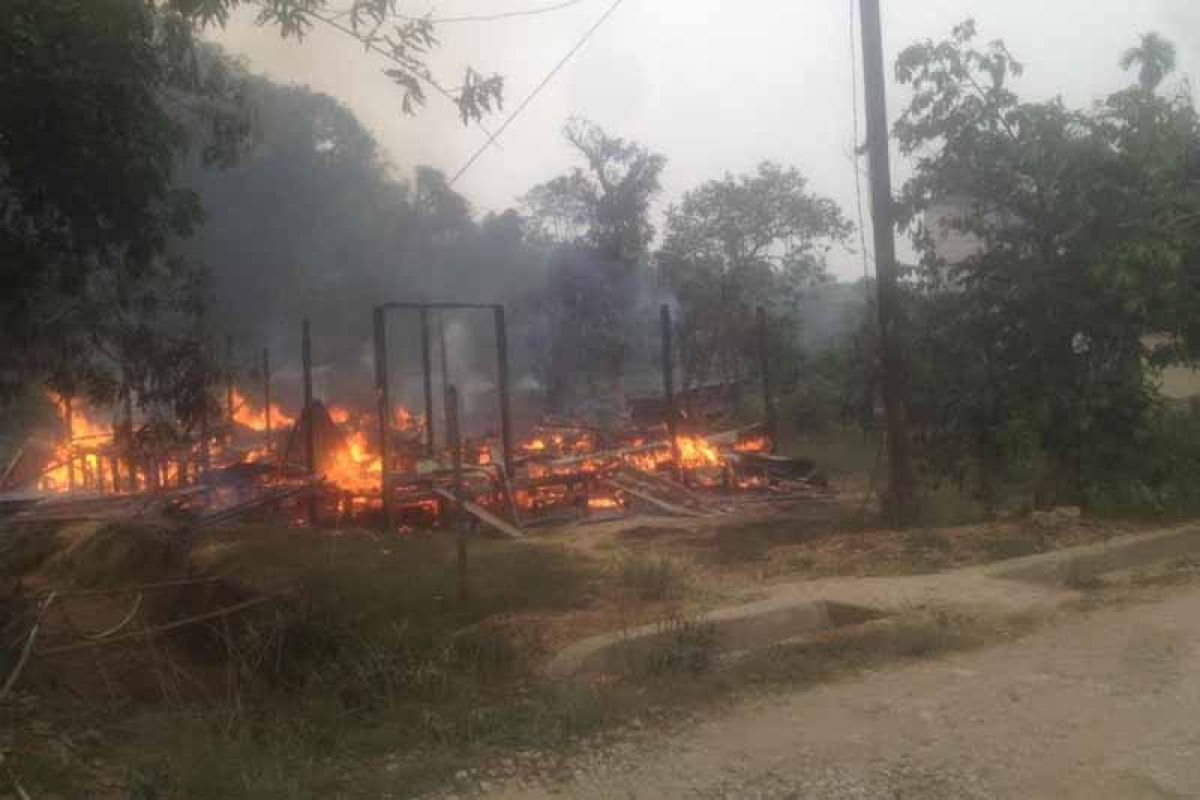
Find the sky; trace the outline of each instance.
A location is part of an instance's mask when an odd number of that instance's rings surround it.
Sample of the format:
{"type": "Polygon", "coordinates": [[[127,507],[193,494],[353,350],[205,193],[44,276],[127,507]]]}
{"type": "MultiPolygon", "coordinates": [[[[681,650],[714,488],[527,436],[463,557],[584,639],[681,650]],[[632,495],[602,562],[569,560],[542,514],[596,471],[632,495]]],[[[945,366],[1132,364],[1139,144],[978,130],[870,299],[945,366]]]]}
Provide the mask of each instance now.
{"type": "MultiPolygon", "coordinates": [[[[560,129],[572,115],[591,119],[611,133],[643,143],[668,158],[657,215],[690,188],[728,172],[748,172],[765,159],[800,168],[812,190],[835,199],[851,219],[857,220],[854,161],[853,65],[851,11],[859,0],[621,0],[616,10],[456,184],[478,213],[510,207],[532,186],[565,171],[574,161],[560,129]]],[[[1117,67],[1118,55],[1143,33],[1155,29],[1177,43],[1179,60],[1177,78],[1200,75],[1200,0],[881,0],[888,79],[895,54],[914,41],[943,38],[962,19],[975,18],[981,43],[1000,37],[1027,71],[1013,86],[1025,99],[1047,99],[1060,94],[1069,105],[1084,106],[1133,80],[1117,67]]],[[[315,27],[302,43],[281,40],[276,29],[255,27],[252,7],[244,7],[213,38],[254,70],[280,82],[302,84],[340,99],[371,130],[400,178],[422,163],[454,174],[488,137],[478,126],[462,126],[451,102],[434,95],[416,118],[400,110],[401,91],[382,73],[387,63],[336,31],[315,27]]],[[[614,0],[581,0],[567,8],[503,20],[438,25],[433,70],[445,85],[457,85],[466,66],[505,77],[505,110],[485,122],[494,131],[612,4],[614,0]]],[[[563,0],[400,0],[404,12],[444,17],[536,9],[560,4],[563,0]]],[[[862,256],[848,250],[833,253],[830,266],[837,278],[850,279],[863,274],[862,256]]],[[[905,103],[904,87],[888,84],[889,115],[894,119],[905,103]]],[[[893,181],[898,186],[909,167],[893,150],[893,181]]]]}

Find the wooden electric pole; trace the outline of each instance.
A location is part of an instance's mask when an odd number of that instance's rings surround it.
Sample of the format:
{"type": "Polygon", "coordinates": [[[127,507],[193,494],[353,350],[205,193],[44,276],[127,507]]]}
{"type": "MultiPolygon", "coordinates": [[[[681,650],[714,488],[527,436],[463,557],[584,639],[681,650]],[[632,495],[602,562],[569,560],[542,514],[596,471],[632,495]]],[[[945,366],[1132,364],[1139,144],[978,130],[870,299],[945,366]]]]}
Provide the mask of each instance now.
{"type": "Polygon", "coordinates": [[[873,232],[877,280],[877,302],[882,380],[882,393],[886,416],[889,483],[885,499],[885,513],[892,524],[903,525],[912,521],[916,511],[915,491],[908,424],[906,364],[900,341],[893,210],[890,175],[889,138],[879,0],[860,0],[865,102],[873,232]]]}

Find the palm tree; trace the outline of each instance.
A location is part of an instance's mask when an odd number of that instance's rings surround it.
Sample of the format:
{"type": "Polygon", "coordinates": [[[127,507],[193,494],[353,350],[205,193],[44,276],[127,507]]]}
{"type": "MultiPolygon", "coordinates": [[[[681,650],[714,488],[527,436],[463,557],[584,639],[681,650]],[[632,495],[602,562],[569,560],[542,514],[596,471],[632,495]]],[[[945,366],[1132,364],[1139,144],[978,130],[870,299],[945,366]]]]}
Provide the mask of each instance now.
{"type": "Polygon", "coordinates": [[[1146,91],[1154,91],[1165,77],[1174,70],[1176,63],[1176,49],[1173,43],[1156,32],[1141,34],[1139,45],[1126,50],[1121,56],[1119,64],[1122,69],[1127,70],[1136,64],[1139,66],[1138,83],[1146,91]]]}

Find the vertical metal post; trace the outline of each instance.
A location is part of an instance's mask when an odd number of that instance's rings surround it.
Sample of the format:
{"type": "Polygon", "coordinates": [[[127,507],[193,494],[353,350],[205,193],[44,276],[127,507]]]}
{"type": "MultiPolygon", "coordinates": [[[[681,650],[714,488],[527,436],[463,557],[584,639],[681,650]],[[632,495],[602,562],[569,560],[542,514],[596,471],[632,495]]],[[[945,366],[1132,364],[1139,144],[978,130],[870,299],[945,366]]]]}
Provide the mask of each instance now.
{"type": "Polygon", "coordinates": [[[269,349],[263,348],[262,356],[263,401],[264,405],[265,425],[264,431],[266,451],[269,457],[273,451],[271,396],[271,372],[269,356],[269,349]]]}
{"type": "Polygon", "coordinates": [[[392,530],[392,512],[390,499],[389,464],[390,403],[388,386],[385,308],[377,305],[374,309],[374,355],[380,462],[381,467],[380,486],[384,530],[392,530]]]}
{"type": "Polygon", "coordinates": [[[498,365],[498,384],[503,462],[506,474],[511,477],[514,473],[513,448],[510,397],[510,382],[505,312],[504,305],[495,305],[494,309],[495,321],[495,331],[498,365]]]}
{"type": "Polygon", "coordinates": [[[73,415],[72,400],[71,396],[63,395],[63,416],[65,431],[67,462],[67,468],[68,490],[74,490],[76,482],[73,436],[73,415]]]}
{"type": "Polygon", "coordinates": [[[758,306],[756,310],[757,336],[758,351],[762,390],[765,425],[770,439],[770,451],[775,452],[778,433],[778,423],[770,382],[768,335],[766,312],[764,307],[758,306]]]}
{"type": "Polygon", "coordinates": [[[879,0],[861,0],[861,19],[864,68],[864,83],[876,273],[883,399],[887,423],[887,448],[889,460],[889,483],[884,510],[895,525],[910,523],[916,514],[915,485],[911,460],[907,402],[907,379],[904,355],[901,349],[897,310],[898,300],[890,169],[889,140],[879,0]]]}
{"type": "Polygon", "coordinates": [[[463,493],[461,433],[459,423],[458,391],[454,385],[449,385],[446,390],[445,403],[445,411],[447,423],[447,442],[452,451],[454,483],[453,490],[455,500],[452,519],[457,533],[457,600],[464,603],[468,597],[466,533],[465,528],[465,516],[462,512],[463,493]]]}
{"type": "MultiPolygon", "coordinates": [[[[304,400],[305,448],[306,464],[310,477],[315,477],[317,470],[315,446],[315,415],[313,411],[313,393],[312,389],[310,324],[307,318],[302,322],[302,359],[304,400]]],[[[308,515],[310,524],[316,525],[318,516],[318,498],[315,487],[309,490],[308,501],[308,515]]]]}
{"type": "Polygon", "coordinates": [[[233,354],[233,339],[232,335],[227,335],[226,340],[226,395],[227,413],[230,436],[232,438],[235,413],[234,400],[234,377],[233,354]]]}
{"type": "Polygon", "coordinates": [[[430,327],[429,310],[422,307],[419,311],[420,319],[420,337],[423,379],[425,419],[425,453],[427,457],[432,458],[434,454],[435,445],[434,402],[432,380],[431,332],[430,327]]]}
{"type": "Polygon", "coordinates": [[[674,371],[672,341],[672,324],[669,306],[663,303],[660,307],[661,340],[662,348],[662,369],[666,424],[671,447],[672,460],[676,477],[682,478],[682,468],[677,437],[677,414],[674,391],[674,371]]]}

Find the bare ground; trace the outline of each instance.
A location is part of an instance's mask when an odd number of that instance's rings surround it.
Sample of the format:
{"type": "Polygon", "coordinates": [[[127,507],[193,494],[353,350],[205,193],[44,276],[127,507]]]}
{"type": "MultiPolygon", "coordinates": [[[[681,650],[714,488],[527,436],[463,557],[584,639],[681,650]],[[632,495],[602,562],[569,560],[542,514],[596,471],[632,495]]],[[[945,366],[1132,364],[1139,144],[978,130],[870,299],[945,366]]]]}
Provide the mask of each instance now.
{"type": "Polygon", "coordinates": [[[565,780],[532,782],[518,778],[485,787],[487,796],[516,799],[558,796],[604,798],[1171,798],[1200,796],[1200,731],[1195,724],[1200,712],[1200,587],[1195,583],[1156,592],[1134,604],[1105,605],[1079,613],[1070,613],[1033,635],[1006,645],[876,673],[830,685],[762,698],[704,716],[687,729],[670,736],[635,732],[582,754],[567,765],[565,780]]]}

